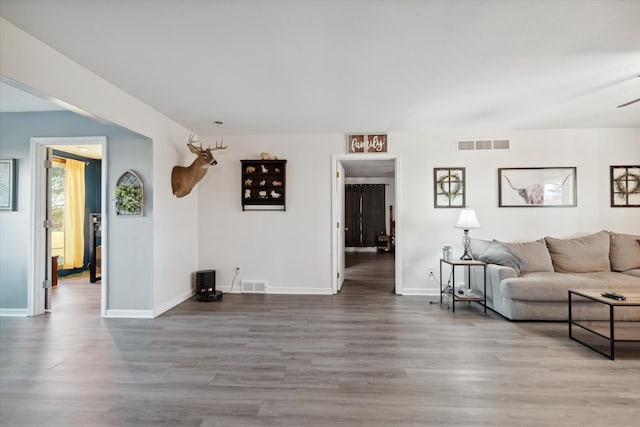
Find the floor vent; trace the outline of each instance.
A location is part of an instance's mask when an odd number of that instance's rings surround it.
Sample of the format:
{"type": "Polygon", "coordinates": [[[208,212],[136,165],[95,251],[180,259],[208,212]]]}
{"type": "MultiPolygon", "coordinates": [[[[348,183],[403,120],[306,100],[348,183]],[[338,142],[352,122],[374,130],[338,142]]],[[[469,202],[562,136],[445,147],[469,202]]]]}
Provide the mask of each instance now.
{"type": "Polygon", "coordinates": [[[266,293],[267,281],[261,280],[242,280],[241,285],[242,293],[266,293]]]}
{"type": "Polygon", "coordinates": [[[491,140],[487,139],[481,140],[461,140],[457,141],[457,147],[458,151],[473,151],[496,150],[506,150],[510,149],[510,139],[495,139],[491,140]]]}

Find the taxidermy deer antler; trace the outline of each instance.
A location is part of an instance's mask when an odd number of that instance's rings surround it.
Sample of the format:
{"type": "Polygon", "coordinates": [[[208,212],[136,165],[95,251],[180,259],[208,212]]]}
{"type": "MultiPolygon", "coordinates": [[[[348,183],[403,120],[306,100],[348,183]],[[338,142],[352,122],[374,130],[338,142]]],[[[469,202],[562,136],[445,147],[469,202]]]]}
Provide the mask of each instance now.
{"type": "Polygon", "coordinates": [[[216,144],[214,148],[209,147],[203,150],[201,143],[199,147],[194,146],[194,142],[198,142],[194,134],[190,134],[187,145],[190,151],[198,157],[187,167],[179,166],[175,166],[172,171],[171,180],[173,194],[179,198],[188,195],[196,185],[206,174],[210,165],[218,164],[212,154],[213,151],[227,148],[227,146],[223,146],[221,141],[220,145],[216,144]]]}

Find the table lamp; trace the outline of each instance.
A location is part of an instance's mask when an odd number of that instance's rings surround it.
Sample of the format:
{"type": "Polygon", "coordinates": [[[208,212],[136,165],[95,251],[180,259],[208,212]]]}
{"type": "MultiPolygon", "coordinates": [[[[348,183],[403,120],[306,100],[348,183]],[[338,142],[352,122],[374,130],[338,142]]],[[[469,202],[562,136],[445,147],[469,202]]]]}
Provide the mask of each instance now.
{"type": "Polygon", "coordinates": [[[476,215],[474,209],[466,207],[467,208],[462,209],[455,228],[462,229],[464,230],[462,241],[464,249],[464,253],[460,259],[463,260],[472,260],[473,258],[471,254],[470,245],[469,229],[481,228],[476,215]]]}

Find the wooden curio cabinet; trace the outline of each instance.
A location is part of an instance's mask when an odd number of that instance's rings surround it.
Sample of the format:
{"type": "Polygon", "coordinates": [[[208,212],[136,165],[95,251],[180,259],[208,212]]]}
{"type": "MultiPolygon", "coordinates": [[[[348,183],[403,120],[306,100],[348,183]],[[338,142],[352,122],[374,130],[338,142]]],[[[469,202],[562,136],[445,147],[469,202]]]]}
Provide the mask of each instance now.
{"type": "Polygon", "coordinates": [[[242,172],[241,198],[243,211],[248,210],[286,210],[286,160],[241,160],[242,172]]]}

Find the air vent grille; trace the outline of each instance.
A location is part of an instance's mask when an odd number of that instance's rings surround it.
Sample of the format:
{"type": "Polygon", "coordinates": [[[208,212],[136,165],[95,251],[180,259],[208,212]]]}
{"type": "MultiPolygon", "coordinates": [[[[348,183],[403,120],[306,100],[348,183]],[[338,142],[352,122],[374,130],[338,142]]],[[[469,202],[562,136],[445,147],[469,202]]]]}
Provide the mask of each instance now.
{"type": "Polygon", "coordinates": [[[457,141],[457,147],[458,151],[475,151],[498,150],[506,150],[510,149],[510,139],[479,139],[477,140],[461,140],[457,141]]]}
{"type": "Polygon", "coordinates": [[[500,149],[501,150],[506,149],[510,149],[510,140],[506,139],[503,139],[499,140],[493,140],[493,149],[496,150],[500,149]]]}
{"type": "Polygon", "coordinates": [[[475,141],[458,141],[458,150],[461,151],[470,150],[474,150],[475,148],[475,141]]]}
{"type": "Polygon", "coordinates": [[[490,140],[479,140],[475,141],[475,149],[478,150],[491,150],[492,148],[492,141],[490,140]]]}
{"type": "Polygon", "coordinates": [[[243,280],[241,283],[241,288],[243,293],[266,293],[267,281],[261,280],[243,280]]]}

